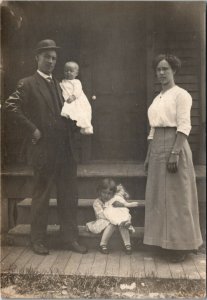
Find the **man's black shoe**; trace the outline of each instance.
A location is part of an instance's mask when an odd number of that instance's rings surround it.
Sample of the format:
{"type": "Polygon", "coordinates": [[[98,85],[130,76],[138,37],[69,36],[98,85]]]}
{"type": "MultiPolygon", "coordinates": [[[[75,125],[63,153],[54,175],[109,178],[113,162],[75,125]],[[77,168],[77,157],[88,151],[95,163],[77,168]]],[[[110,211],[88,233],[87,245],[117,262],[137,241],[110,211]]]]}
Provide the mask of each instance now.
{"type": "Polygon", "coordinates": [[[41,255],[45,255],[49,254],[49,250],[41,243],[40,242],[36,243],[33,243],[32,246],[32,250],[37,254],[41,255]]]}
{"type": "Polygon", "coordinates": [[[77,252],[78,253],[84,254],[88,252],[87,248],[85,246],[81,245],[76,241],[74,241],[70,243],[68,248],[73,251],[77,252]]]}

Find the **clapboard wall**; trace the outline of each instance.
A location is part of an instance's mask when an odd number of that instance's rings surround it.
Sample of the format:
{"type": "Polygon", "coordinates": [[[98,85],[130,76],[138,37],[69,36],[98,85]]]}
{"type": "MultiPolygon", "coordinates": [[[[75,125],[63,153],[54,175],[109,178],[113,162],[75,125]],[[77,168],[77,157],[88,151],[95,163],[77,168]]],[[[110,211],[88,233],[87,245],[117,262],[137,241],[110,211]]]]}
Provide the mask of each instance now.
{"type": "MultiPolygon", "coordinates": [[[[203,68],[201,56],[201,43],[202,35],[201,26],[202,6],[186,2],[181,3],[175,3],[164,4],[153,3],[154,9],[153,27],[152,38],[153,50],[151,50],[154,56],[163,53],[170,53],[176,55],[181,59],[182,65],[181,70],[176,74],[175,79],[176,84],[185,89],[191,94],[193,101],[191,112],[191,119],[192,129],[188,139],[193,153],[194,162],[198,163],[199,159],[200,137],[202,124],[201,115],[202,105],[201,96],[201,69],[203,68]]],[[[160,92],[160,86],[155,77],[154,73],[152,78],[153,90],[153,96],[160,92]]]]}
{"type": "MultiPolygon", "coordinates": [[[[143,30],[146,30],[147,41],[146,50],[147,55],[146,64],[146,72],[145,76],[148,107],[160,88],[151,67],[153,57],[161,53],[172,53],[178,56],[182,62],[182,67],[179,73],[176,77],[176,83],[187,90],[192,95],[193,103],[191,114],[192,128],[189,138],[189,142],[193,151],[193,158],[195,163],[199,163],[199,153],[201,146],[201,138],[203,127],[204,129],[202,114],[205,109],[204,106],[205,97],[202,91],[204,83],[201,75],[205,66],[204,61],[201,56],[203,50],[201,45],[204,32],[204,25],[200,23],[205,9],[204,3],[200,2],[155,2],[146,2],[145,16],[147,25],[143,30]]],[[[30,74],[36,66],[32,51],[33,47],[36,42],[31,33],[32,31],[36,38],[38,33],[41,37],[41,32],[37,31],[37,25],[35,30],[31,20],[32,11],[29,6],[24,3],[17,5],[18,2],[13,2],[12,8],[16,14],[15,8],[22,9],[21,14],[23,17],[22,25],[19,29],[17,20],[6,9],[2,16],[2,28],[3,26],[2,39],[3,43],[2,50],[3,63],[6,68],[3,72],[2,77],[2,89],[4,99],[12,92],[18,79],[30,74]]],[[[15,125],[13,119],[7,119],[2,129],[2,140],[4,140],[2,147],[3,163],[13,163],[18,160],[24,162],[25,157],[23,141],[24,133],[24,129],[15,125]]],[[[46,20],[46,24],[42,29],[45,34],[49,34],[52,29],[54,39],[58,42],[59,36],[55,29],[58,23],[51,28],[52,16],[54,12],[48,10],[46,5],[34,1],[34,7],[37,11],[44,6],[45,10],[45,15],[52,15],[46,20]]],[[[80,47],[78,37],[79,32],[75,35],[71,42],[73,52],[77,54],[80,47]]],[[[70,39],[70,31],[73,27],[64,27],[66,32],[64,38],[70,39]]],[[[5,115],[3,111],[2,122],[5,115]]],[[[140,13],[138,6],[137,13],[140,13]]],[[[81,22],[78,18],[76,22],[81,22]]],[[[139,42],[144,43],[141,39],[139,42]]]]}

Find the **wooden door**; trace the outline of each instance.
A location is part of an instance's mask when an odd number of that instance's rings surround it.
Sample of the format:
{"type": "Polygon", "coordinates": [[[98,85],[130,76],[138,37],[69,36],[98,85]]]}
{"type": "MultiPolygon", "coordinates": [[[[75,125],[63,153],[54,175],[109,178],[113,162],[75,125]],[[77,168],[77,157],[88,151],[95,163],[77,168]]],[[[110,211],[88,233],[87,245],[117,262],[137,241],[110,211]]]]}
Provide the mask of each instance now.
{"type": "Polygon", "coordinates": [[[84,87],[92,105],[94,133],[90,140],[90,144],[88,136],[86,139],[90,146],[84,147],[83,151],[88,150],[87,158],[91,161],[143,161],[146,153],[147,106],[146,91],[146,49],[145,15],[142,9],[126,4],[107,3],[96,5],[85,11],[82,27],[81,61],[82,67],[81,75],[84,87]],[[96,100],[92,100],[92,96],[96,96],[96,100]]]}

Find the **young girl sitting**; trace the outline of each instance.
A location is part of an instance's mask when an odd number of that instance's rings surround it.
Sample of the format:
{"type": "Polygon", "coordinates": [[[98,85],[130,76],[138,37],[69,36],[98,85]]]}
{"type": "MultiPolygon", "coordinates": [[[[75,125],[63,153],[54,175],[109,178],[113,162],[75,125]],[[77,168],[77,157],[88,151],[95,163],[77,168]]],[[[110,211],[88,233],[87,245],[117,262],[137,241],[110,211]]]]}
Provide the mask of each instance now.
{"type": "Polygon", "coordinates": [[[64,73],[65,77],[60,84],[63,92],[63,96],[65,101],[61,113],[62,116],[69,118],[75,121],[77,126],[81,128],[80,132],[83,134],[93,134],[93,128],[91,124],[92,113],[90,104],[87,98],[82,89],[81,81],[76,78],[79,72],[79,67],[77,63],[70,61],[65,64],[64,69],[64,73]]]}
{"type": "Polygon", "coordinates": [[[129,229],[130,231],[135,232],[134,228],[131,224],[131,216],[128,208],[132,207],[136,207],[138,206],[138,202],[128,202],[129,196],[122,185],[120,183],[117,187],[117,190],[113,198],[106,202],[105,205],[104,214],[107,220],[109,220],[111,224],[116,225],[123,226],[129,229]]]}
{"type": "MultiPolygon", "coordinates": [[[[93,206],[95,212],[96,220],[88,223],[86,225],[89,231],[97,234],[103,231],[103,232],[100,244],[100,251],[104,254],[109,253],[108,248],[108,243],[110,238],[118,226],[121,236],[125,246],[125,250],[126,254],[131,254],[132,250],[131,248],[131,244],[129,232],[129,226],[123,226],[120,224],[115,225],[111,223],[109,219],[107,219],[105,215],[105,211],[106,207],[109,207],[109,201],[115,196],[117,189],[116,183],[111,178],[106,178],[101,181],[97,189],[99,198],[94,201],[93,206]]],[[[117,207],[115,213],[119,214],[119,208],[117,207]]],[[[121,205],[119,200],[115,200],[119,202],[113,205],[121,205]]],[[[122,223],[123,219],[121,222],[122,223]]]]}

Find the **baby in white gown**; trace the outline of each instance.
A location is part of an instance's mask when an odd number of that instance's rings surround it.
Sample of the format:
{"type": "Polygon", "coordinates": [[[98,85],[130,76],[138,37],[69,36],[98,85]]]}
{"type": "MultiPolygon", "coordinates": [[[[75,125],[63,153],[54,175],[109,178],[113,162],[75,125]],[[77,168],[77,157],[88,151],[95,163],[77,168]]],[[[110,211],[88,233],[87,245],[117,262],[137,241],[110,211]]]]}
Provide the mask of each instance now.
{"type": "Polygon", "coordinates": [[[131,224],[131,215],[130,215],[128,207],[136,207],[138,206],[138,202],[128,202],[129,196],[121,184],[117,185],[117,189],[116,193],[113,198],[112,197],[109,201],[105,202],[104,209],[104,214],[107,220],[109,220],[111,224],[116,225],[127,227],[130,231],[135,232],[134,228],[131,224]]]}
{"type": "Polygon", "coordinates": [[[64,73],[65,77],[60,84],[63,92],[63,96],[65,101],[61,113],[62,116],[69,118],[75,121],[77,126],[81,128],[80,131],[83,134],[93,134],[93,128],[91,123],[92,113],[91,107],[89,102],[87,98],[82,89],[82,85],[79,79],[75,79],[79,72],[79,67],[77,63],[70,61],[65,64],[64,69],[64,73]]]}

